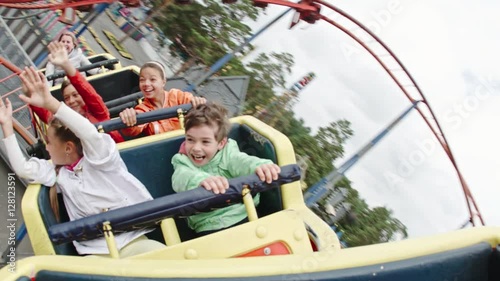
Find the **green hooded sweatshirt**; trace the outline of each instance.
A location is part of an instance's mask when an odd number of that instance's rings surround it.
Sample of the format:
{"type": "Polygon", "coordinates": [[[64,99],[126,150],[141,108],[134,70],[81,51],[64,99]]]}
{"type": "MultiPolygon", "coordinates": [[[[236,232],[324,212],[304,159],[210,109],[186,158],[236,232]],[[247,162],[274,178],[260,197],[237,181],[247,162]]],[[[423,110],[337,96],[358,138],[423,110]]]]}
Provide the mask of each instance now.
{"type": "MultiPolygon", "coordinates": [[[[255,157],[240,151],[236,142],[229,138],[227,144],[204,166],[198,167],[193,164],[186,154],[178,153],[172,159],[172,163],[175,171],[172,177],[172,186],[174,191],[179,192],[190,190],[199,187],[201,182],[205,179],[211,176],[222,176],[228,179],[254,174],[257,167],[263,164],[273,163],[271,160],[255,157]]],[[[242,203],[238,203],[226,207],[203,213],[193,215],[188,218],[188,226],[198,232],[216,230],[231,226],[239,222],[247,217],[246,209],[242,203]]],[[[254,197],[255,206],[259,204],[259,195],[254,197]]]]}

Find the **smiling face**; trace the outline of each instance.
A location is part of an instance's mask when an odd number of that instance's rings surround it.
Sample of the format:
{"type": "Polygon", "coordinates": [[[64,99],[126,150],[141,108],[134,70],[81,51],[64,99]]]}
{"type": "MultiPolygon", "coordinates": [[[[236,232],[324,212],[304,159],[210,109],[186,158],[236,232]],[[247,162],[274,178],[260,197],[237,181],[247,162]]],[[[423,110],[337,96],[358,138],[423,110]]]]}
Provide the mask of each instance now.
{"type": "Polygon", "coordinates": [[[72,36],[68,35],[62,35],[60,38],[59,42],[63,44],[68,54],[75,48],[75,43],[72,36]]]}
{"type": "Polygon", "coordinates": [[[152,99],[159,99],[163,97],[164,92],[164,88],[166,81],[161,71],[153,67],[143,67],[140,72],[139,82],[139,86],[145,98],[152,99]]]}
{"type": "Polygon", "coordinates": [[[78,93],[73,85],[69,84],[63,90],[63,95],[64,103],[69,107],[82,115],[86,114],[84,109],[85,103],[82,98],[80,94],[78,93]]]}
{"type": "Polygon", "coordinates": [[[215,126],[209,126],[204,124],[199,126],[191,127],[186,133],[186,142],[185,146],[187,155],[193,164],[199,167],[206,165],[215,155],[219,150],[223,148],[226,142],[226,138],[220,141],[216,141],[216,133],[218,132],[218,128],[215,126]]]}

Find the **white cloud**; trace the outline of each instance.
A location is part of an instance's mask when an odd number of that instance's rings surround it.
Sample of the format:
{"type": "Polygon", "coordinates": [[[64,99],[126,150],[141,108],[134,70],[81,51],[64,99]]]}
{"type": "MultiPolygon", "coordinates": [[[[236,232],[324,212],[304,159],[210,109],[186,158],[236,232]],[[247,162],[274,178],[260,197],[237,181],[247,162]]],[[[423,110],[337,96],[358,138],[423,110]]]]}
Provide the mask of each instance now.
{"type": "MultiPolygon", "coordinates": [[[[497,130],[500,119],[500,38],[496,29],[500,24],[497,14],[500,9],[500,4],[495,1],[422,1],[396,0],[356,1],[351,0],[332,3],[352,15],[374,31],[398,57],[414,77],[440,121],[456,160],[488,225],[500,225],[496,199],[500,197],[500,135],[497,130]]],[[[351,121],[355,135],[346,145],[346,160],[410,105],[406,97],[374,59],[346,35],[325,22],[319,22],[314,25],[300,23],[291,30],[287,29],[292,15],[288,15],[253,42],[258,46],[258,52],[281,51],[293,54],[297,63],[289,80],[290,84],[309,71],[314,71],[318,77],[301,92],[301,99],[295,108],[297,116],[303,118],[308,126],[316,128],[342,118],[351,121]]],[[[371,206],[383,205],[393,210],[397,218],[407,225],[412,237],[457,229],[468,217],[467,208],[458,178],[452,165],[419,115],[414,111],[346,174],[371,206]]],[[[257,27],[282,12],[286,8],[269,6],[267,17],[252,26],[257,27]]],[[[336,17],[324,7],[323,15],[336,17]]]]}

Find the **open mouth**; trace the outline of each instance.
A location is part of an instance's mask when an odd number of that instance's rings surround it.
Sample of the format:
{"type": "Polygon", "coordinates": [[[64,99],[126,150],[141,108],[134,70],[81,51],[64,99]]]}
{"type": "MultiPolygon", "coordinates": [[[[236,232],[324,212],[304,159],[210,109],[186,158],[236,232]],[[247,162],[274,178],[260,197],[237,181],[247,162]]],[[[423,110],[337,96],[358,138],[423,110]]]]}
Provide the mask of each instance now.
{"type": "Polygon", "coordinates": [[[154,93],[154,89],[149,89],[147,90],[143,90],[144,94],[145,94],[149,95],[154,93]]]}
{"type": "Polygon", "coordinates": [[[199,156],[191,155],[192,159],[196,162],[201,162],[207,157],[203,156],[199,156]]]}

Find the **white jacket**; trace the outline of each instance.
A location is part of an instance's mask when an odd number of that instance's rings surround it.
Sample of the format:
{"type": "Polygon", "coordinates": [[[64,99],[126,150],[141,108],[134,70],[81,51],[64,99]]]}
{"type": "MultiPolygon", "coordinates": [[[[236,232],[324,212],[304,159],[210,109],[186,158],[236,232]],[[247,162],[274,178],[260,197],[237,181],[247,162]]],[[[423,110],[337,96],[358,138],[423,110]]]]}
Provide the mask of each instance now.
{"type": "MultiPolygon", "coordinates": [[[[68,56],[69,60],[72,64],[77,69],[82,66],[90,65],[91,63],[83,53],[80,48],[74,48],[68,56]]],[[[57,72],[63,71],[63,69],[54,65],[49,61],[46,66],[45,76],[51,75],[57,72]]],[[[63,78],[59,78],[52,81],[48,81],[50,86],[61,84],[64,80],[64,76],[63,78]]],[[[101,73],[101,68],[95,68],[87,71],[88,72],[93,75],[101,73]]],[[[85,76],[86,76],[86,72],[80,72],[85,76]]]]}
{"type": "MultiPolygon", "coordinates": [[[[54,164],[50,161],[34,158],[26,160],[19,147],[15,135],[3,139],[9,160],[14,171],[19,176],[27,179],[33,183],[39,183],[50,187],[56,183],[58,190],[62,193],[64,201],[70,220],[75,220],[109,210],[127,206],[150,200],[152,200],[152,196],[141,182],[129,173],[116,147],[115,143],[108,134],[99,133],[91,122],[62,103],[55,116],[63,122],[82,142],[84,155],[72,170],[62,166],[57,177],[54,164]]],[[[104,238],[99,238],[89,241],[73,242],[79,254],[109,254],[104,238]]],[[[136,238],[150,231],[146,230],[141,230],[120,234],[115,236],[118,248],[120,249],[136,238]]]]}

